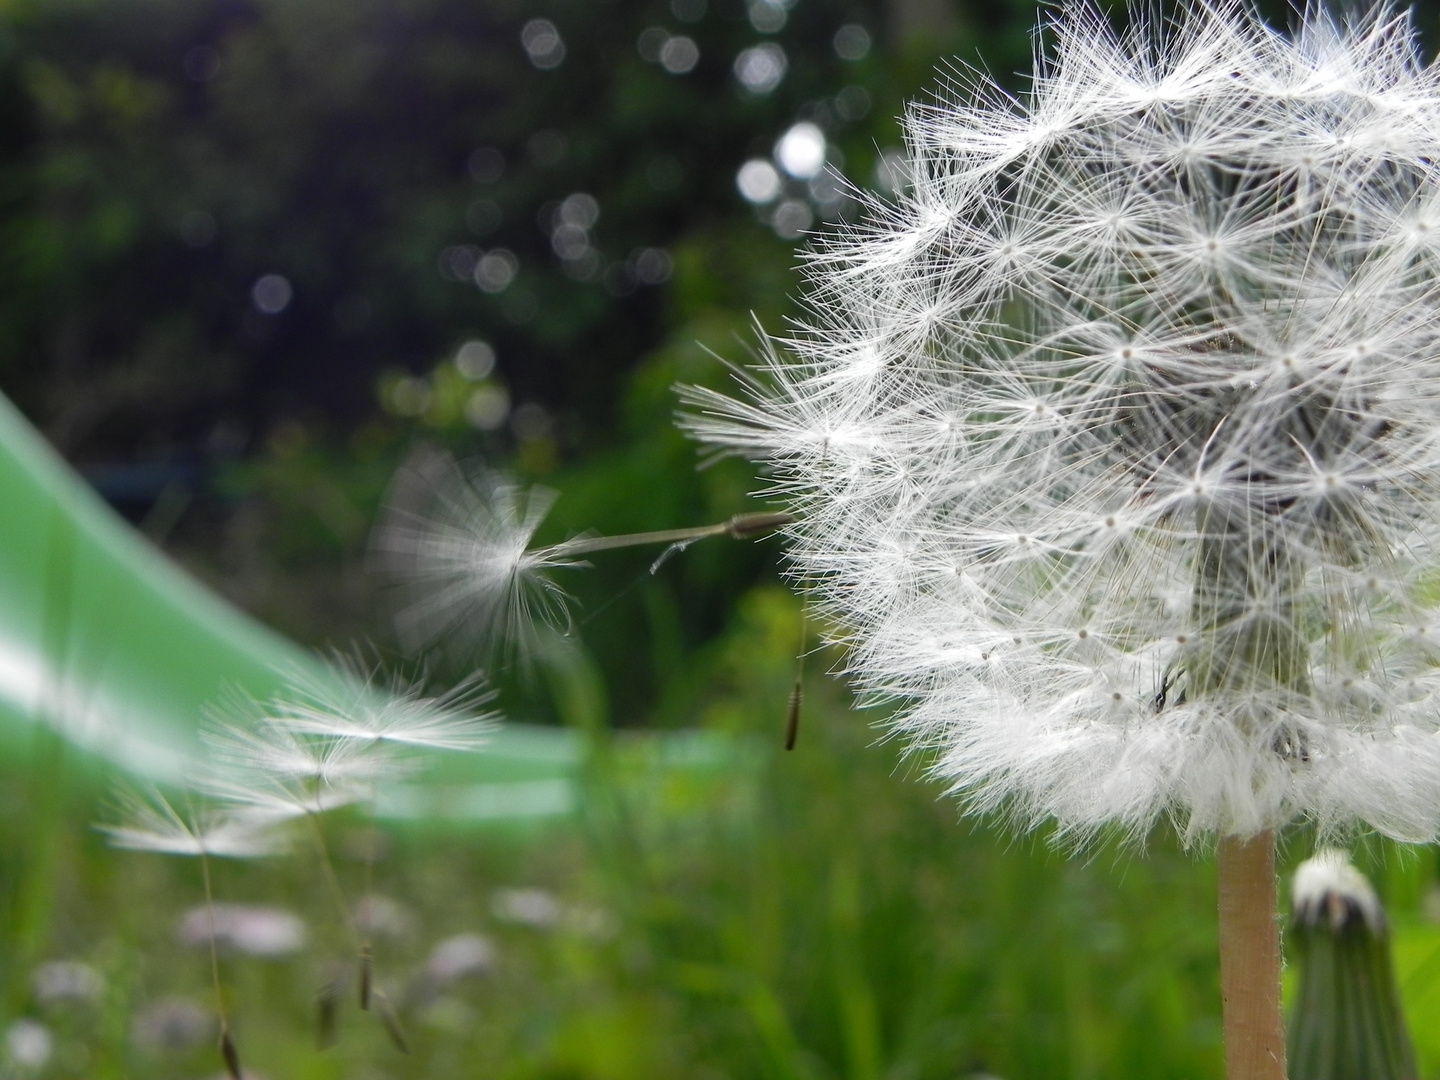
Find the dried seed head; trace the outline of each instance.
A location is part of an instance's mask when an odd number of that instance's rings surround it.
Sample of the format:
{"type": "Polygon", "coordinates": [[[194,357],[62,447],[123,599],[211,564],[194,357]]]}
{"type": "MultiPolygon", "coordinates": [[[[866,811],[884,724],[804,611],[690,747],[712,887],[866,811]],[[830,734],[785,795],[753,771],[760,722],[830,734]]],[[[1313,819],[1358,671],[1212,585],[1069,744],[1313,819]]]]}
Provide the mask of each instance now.
{"type": "Polygon", "coordinates": [[[1251,835],[1302,814],[1329,828],[1360,821],[1397,838],[1426,839],[1440,828],[1440,594],[1440,217],[1440,76],[1420,63],[1407,21],[1384,10],[1341,28],[1313,6],[1293,37],[1270,30],[1244,2],[1219,2],[1118,37],[1095,10],[1076,3],[1058,16],[1029,94],[1013,99],[980,74],[906,117],[913,188],[895,204],[875,204],[871,221],[820,246],[809,261],[811,323],[774,346],[738,399],[691,389],[688,428],[703,441],[763,459],[794,512],[792,558],[820,607],[848,636],[852,675],[869,696],[905,702],[893,724],[978,811],[1005,811],[1023,828],[1053,819],[1077,839],[1113,822],[1137,835],[1168,815],[1186,835],[1251,835]]]}

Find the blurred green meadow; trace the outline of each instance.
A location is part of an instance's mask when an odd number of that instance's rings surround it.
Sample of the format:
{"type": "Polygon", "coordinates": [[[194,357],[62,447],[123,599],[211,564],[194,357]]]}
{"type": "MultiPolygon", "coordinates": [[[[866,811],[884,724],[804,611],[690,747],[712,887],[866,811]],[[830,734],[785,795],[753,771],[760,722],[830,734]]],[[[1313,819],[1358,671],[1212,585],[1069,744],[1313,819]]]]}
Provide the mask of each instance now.
{"type": "MultiPolygon", "coordinates": [[[[374,980],[392,1002],[410,1052],[401,1053],[376,1011],[355,1005],[355,957],[317,859],[303,845],[290,857],[211,865],[217,915],[251,904],[251,926],[219,930],[223,991],[246,1076],[289,1077],[719,1078],[1210,1077],[1221,1074],[1212,864],[1159,835],[1142,851],[1110,845],[1069,858],[1045,843],[958,820],[955,806],[876,736],[814,661],[796,750],[779,748],[798,606],[781,588],[761,585],[740,599],[732,624],[695,663],[699,724],[733,739],[733,752],[701,769],[653,769],[636,734],[596,732],[579,812],[532,825],[414,824],[333,814],[322,826],[346,900],[374,938],[374,980]],[[318,993],[335,981],[333,1045],[323,1049],[318,993]]],[[[3,895],[7,1076],[193,1078],[219,1075],[200,868],[195,861],[109,850],[91,824],[112,814],[94,771],[41,729],[29,768],[4,775],[3,895]],[[49,1040],[47,1060],[26,1067],[24,1034],[39,1024],[49,1040]]],[[[1425,1076],[1440,1075],[1440,935],[1434,855],[1370,842],[1357,850],[1395,920],[1398,969],[1425,1076]]],[[[1307,836],[1292,834],[1282,855],[1288,867],[1311,853],[1307,836]]]]}
{"type": "MultiPolygon", "coordinates": [[[[702,462],[672,423],[676,382],[724,386],[755,347],[754,321],[779,332],[794,314],[804,230],[855,218],[858,209],[813,177],[786,174],[776,144],[801,123],[815,127],[828,162],[856,186],[886,194],[902,102],[932,85],[940,58],[982,59],[1000,75],[1028,67],[1031,7],[1019,3],[464,2],[6,0],[0,12],[0,386],[112,504],[197,577],[272,626],[317,649],[363,640],[392,667],[414,670],[390,623],[397,601],[367,555],[392,477],[416,454],[441,449],[561,493],[538,541],[709,523],[766,506],[747,465],[702,462]],[[740,168],[759,161],[777,190],[736,190],[740,168]],[[547,20],[564,50],[529,29],[547,20]]],[[[95,825],[113,819],[112,774],[41,727],[0,763],[0,1077],[196,1079],[223,1076],[207,941],[216,918],[222,992],[245,1075],[273,1080],[488,1077],[504,1080],[885,1080],[1203,1078],[1221,1075],[1213,864],[1161,831],[1142,848],[1111,842],[1077,854],[970,819],[849,700],[835,652],[807,656],[797,748],[781,749],[803,623],[775,542],[706,541],[650,569],[657,551],[616,552],[559,578],[576,599],[571,650],[488,672],[507,718],[567,727],[587,746],[582,798],[574,812],[524,824],[394,820],[346,810],[321,823],[342,895],[373,938],[374,973],[407,1043],[356,1000],[356,959],[324,867],[312,850],[246,863],[212,860],[213,917],[198,862],[111,850],[95,825]],[[656,764],[649,732],[709,732],[726,751],[695,767],[656,764]]],[[[1424,1077],[1440,1077],[1440,874],[1435,851],[1358,838],[1355,855],[1390,909],[1400,981],[1424,1077]]],[[[481,658],[454,640],[422,658],[434,684],[458,682],[481,658]]],[[[1303,828],[1283,839],[1286,872],[1314,852],[1303,828]]]]}

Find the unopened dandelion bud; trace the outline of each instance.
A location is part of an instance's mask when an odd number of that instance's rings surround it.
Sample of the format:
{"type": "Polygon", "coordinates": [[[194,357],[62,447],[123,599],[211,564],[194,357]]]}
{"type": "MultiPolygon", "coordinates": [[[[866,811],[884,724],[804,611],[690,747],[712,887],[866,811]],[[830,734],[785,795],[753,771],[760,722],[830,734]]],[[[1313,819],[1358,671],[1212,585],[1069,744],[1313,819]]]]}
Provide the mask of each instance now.
{"type": "Polygon", "coordinates": [[[1298,972],[1298,987],[1287,1033],[1291,1080],[1415,1080],[1416,1066],[1394,976],[1387,923],[1381,903],[1368,880],[1340,851],[1324,850],[1300,866],[1294,878],[1290,938],[1298,972]]]}

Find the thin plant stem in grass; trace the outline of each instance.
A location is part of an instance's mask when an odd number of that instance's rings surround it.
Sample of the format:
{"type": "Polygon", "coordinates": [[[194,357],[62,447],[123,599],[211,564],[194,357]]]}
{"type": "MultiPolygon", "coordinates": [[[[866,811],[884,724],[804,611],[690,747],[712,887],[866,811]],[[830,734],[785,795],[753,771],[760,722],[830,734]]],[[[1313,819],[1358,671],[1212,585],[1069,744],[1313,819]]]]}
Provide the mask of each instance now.
{"type": "MultiPolygon", "coordinates": [[[[382,1025],[396,1047],[404,1053],[409,1053],[409,1043],[399,1019],[382,991],[374,982],[372,942],[357,922],[335,869],[316,815],[306,815],[308,831],[329,890],[336,905],[358,963],[357,978],[357,995],[359,1007],[368,1012],[373,1002],[378,1008],[382,1025]]],[[[322,989],[321,1006],[321,1041],[325,1036],[326,990],[322,989]]]]}
{"type": "Polygon", "coordinates": [[[807,631],[803,611],[800,618],[799,637],[796,656],[794,681],[787,704],[783,746],[786,751],[793,751],[797,744],[803,701],[803,680],[805,649],[807,631]]]}
{"type": "Polygon", "coordinates": [[[212,980],[220,1029],[219,1046],[221,1054],[231,1080],[244,1080],[238,1053],[231,1034],[229,1020],[220,975],[217,934],[211,877],[208,856],[202,848],[199,856],[204,886],[208,934],[208,943],[212,980]]]}
{"type": "Polygon", "coordinates": [[[358,1003],[361,1011],[369,1011],[373,953],[374,896],[373,891],[374,865],[376,854],[376,842],[373,834],[367,834],[364,862],[364,885],[362,895],[367,906],[362,928],[361,951],[361,963],[358,994],[358,1003]]]}

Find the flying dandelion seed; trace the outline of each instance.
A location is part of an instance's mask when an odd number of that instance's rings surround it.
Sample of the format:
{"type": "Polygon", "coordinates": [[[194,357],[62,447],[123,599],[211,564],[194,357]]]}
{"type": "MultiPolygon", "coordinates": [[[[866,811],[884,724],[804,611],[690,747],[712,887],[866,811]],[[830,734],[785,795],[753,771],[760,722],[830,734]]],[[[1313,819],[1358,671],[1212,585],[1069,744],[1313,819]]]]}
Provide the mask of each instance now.
{"type": "Polygon", "coordinates": [[[283,839],[272,831],[259,826],[256,822],[223,809],[208,807],[188,815],[180,813],[158,790],[120,788],[115,795],[117,823],[99,825],[114,847],[130,850],[191,857],[252,858],[275,854],[284,848],[283,839]]]}
{"type": "Polygon", "coordinates": [[[404,776],[416,766],[414,750],[472,750],[481,746],[495,726],[496,716],[475,712],[490,696],[478,675],[443,695],[430,697],[396,677],[384,677],[357,657],[338,656],[322,668],[290,671],[283,689],[267,703],[234,694],[208,709],[209,722],[201,737],[210,749],[210,771],[196,780],[196,787],[212,799],[239,808],[244,818],[279,821],[372,799],[377,783],[404,776]]]}
{"type": "Polygon", "coordinates": [[[357,657],[336,656],[324,673],[299,672],[292,674],[266,722],[294,735],[369,748],[419,749],[468,751],[480,748],[496,727],[498,714],[476,712],[494,696],[478,674],[442,695],[430,697],[397,678],[384,678],[357,657]]]}
{"type": "Polygon", "coordinates": [[[234,723],[222,725],[203,732],[218,778],[238,779],[244,777],[307,785],[316,792],[342,791],[351,786],[365,787],[396,771],[397,762],[393,754],[375,750],[371,745],[353,740],[308,736],[290,729],[283,719],[266,715],[247,727],[234,723]]]}
{"type": "Polygon", "coordinates": [[[529,548],[530,542],[556,495],[541,488],[523,489],[484,469],[462,470],[450,457],[438,454],[393,484],[387,520],[377,532],[374,547],[389,573],[412,590],[412,603],[398,614],[399,630],[417,646],[444,636],[453,641],[479,647],[483,653],[527,664],[538,651],[542,634],[570,631],[566,594],[547,574],[554,569],[588,566],[580,557],[626,547],[665,545],[649,569],[653,575],[674,554],[699,541],[722,536],[738,540],[762,538],[792,522],[789,512],[764,511],[738,514],[717,524],[612,536],[584,534],[550,546],[529,548]]]}
{"type": "Polygon", "coordinates": [[[550,571],[579,565],[565,544],[530,549],[530,542],[555,500],[554,493],[542,488],[524,489],[489,471],[464,472],[448,455],[436,455],[401,473],[389,496],[386,517],[375,538],[374,550],[383,568],[408,587],[411,600],[398,615],[398,629],[413,647],[428,645],[445,635],[478,647],[485,656],[527,659],[542,632],[568,627],[566,594],[548,575],[550,571]]]}

